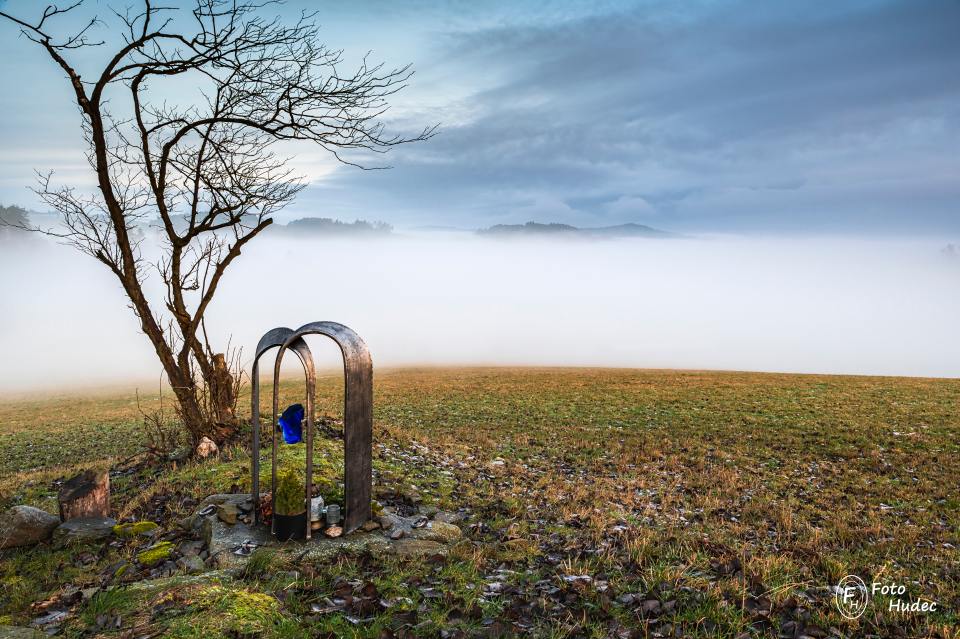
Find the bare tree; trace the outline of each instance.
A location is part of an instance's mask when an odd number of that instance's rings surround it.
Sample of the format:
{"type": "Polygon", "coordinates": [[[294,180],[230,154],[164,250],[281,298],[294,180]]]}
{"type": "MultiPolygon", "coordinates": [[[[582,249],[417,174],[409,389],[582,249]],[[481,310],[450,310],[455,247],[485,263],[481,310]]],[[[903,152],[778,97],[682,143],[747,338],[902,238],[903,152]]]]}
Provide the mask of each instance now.
{"type": "Polygon", "coordinates": [[[41,175],[36,193],[62,216],[61,229],[30,229],[56,235],[100,261],[117,277],[157,354],[177,398],[182,418],[195,441],[206,435],[221,443],[237,430],[232,410],[237,381],[223,355],[214,352],[205,337],[204,318],[226,270],[246,245],[272,223],[271,215],[291,202],[304,185],[271,148],[280,140],[301,140],[321,146],[342,162],[369,169],[343,155],[346,150],[382,153],[395,145],[430,138],[434,127],[409,137],[385,135],[380,119],[387,108],[386,99],[405,86],[413,70],[362,63],[351,73],[341,74],[341,52],[321,45],[312,15],[302,14],[293,24],[263,15],[271,0],[196,0],[189,12],[155,5],[148,0],[139,9],[113,13],[113,24],[122,34],[101,71],[83,78],[70,59],[77,49],[109,46],[92,35],[105,24],[95,17],[62,38],[53,34],[54,24],[81,6],[83,0],[68,6],[49,6],[33,20],[0,11],[0,16],[19,25],[22,35],[40,47],[68,78],[80,112],[89,163],[97,178],[94,194],[53,185],[49,175],[41,175]],[[153,86],[172,81],[177,88],[199,89],[202,98],[186,106],[149,99],[153,86]],[[162,229],[162,258],[151,261],[143,256],[139,227],[155,219],[162,229]],[[143,285],[148,269],[156,268],[166,286],[163,302],[148,299],[143,285]]]}

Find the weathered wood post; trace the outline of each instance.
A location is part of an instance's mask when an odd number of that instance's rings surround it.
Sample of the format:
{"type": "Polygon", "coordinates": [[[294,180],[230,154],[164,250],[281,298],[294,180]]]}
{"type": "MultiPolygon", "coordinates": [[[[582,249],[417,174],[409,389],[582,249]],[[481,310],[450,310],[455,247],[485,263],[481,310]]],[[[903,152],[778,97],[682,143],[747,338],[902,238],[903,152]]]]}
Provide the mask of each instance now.
{"type": "Polygon", "coordinates": [[[108,470],[101,471],[87,470],[65,482],[58,493],[59,515],[63,522],[72,519],[89,517],[102,518],[108,517],[110,513],[110,484],[108,470]]]}

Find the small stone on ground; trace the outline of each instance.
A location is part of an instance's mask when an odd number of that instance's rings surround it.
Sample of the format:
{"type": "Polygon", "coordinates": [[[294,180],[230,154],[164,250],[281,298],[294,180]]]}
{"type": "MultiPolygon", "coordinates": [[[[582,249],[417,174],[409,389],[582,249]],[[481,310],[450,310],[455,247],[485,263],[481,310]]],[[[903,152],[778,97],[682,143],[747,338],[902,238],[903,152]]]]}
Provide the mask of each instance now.
{"type": "Polygon", "coordinates": [[[59,518],[40,509],[25,505],[17,505],[0,515],[0,548],[15,547],[34,544],[49,539],[54,531],[60,523],[59,518]]]}
{"type": "Polygon", "coordinates": [[[225,523],[232,525],[237,523],[238,516],[240,512],[237,503],[228,502],[217,505],[217,515],[219,519],[225,523]]]}
{"type": "Polygon", "coordinates": [[[449,543],[459,539],[462,535],[461,529],[454,525],[438,521],[432,521],[424,527],[414,529],[411,533],[411,537],[443,543],[449,543]]]}
{"type": "Polygon", "coordinates": [[[70,544],[91,543],[102,541],[113,535],[113,528],[117,523],[113,518],[78,518],[61,523],[53,532],[53,544],[59,548],[70,544]]]}
{"type": "Polygon", "coordinates": [[[204,561],[197,555],[186,557],[188,556],[181,557],[176,561],[176,565],[181,569],[188,573],[194,574],[204,572],[206,568],[204,561]]]}
{"type": "Polygon", "coordinates": [[[196,449],[196,456],[200,459],[205,459],[213,455],[218,455],[219,450],[215,442],[207,437],[203,437],[200,441],[196,449]]]}
{"type": "Polygon", "coordinates": [[[464,518],[462,514],[457,512],[439,511],[433,516],[433,520],[445,523],[456,524],[463,520],[464,518]]]}

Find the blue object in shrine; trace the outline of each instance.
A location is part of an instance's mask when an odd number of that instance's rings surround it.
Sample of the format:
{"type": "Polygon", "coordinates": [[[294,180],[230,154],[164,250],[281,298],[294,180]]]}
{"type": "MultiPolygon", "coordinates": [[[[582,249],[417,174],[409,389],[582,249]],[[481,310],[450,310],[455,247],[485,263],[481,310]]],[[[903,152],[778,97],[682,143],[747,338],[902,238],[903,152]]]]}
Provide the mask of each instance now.
{"type": "Polygon", "coordinates": [[[294,444],[302,441],[302,424],[304,416],[304,408],[302,404],[297,403],[290,406],[285,409],[279,419],[279,426],[282,432],[284,442],[288,444],[294,444]]]}

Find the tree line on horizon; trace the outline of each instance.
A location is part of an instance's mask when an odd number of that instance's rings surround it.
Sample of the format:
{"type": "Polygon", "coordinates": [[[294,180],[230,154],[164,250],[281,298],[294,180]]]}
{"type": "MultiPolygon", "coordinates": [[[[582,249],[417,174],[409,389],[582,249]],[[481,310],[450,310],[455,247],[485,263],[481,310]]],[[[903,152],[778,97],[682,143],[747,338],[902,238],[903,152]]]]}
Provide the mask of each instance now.
{"type": "Polygon", "coordinates": [[[8,206],[0,205],[0,238],[6,238],[26,231],[30,224],[29,212],[25,209],[16,205],[8,206]]]}

